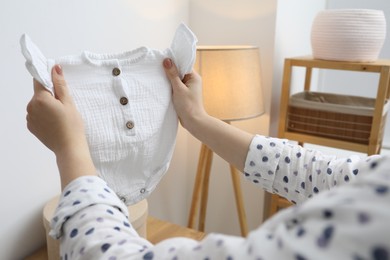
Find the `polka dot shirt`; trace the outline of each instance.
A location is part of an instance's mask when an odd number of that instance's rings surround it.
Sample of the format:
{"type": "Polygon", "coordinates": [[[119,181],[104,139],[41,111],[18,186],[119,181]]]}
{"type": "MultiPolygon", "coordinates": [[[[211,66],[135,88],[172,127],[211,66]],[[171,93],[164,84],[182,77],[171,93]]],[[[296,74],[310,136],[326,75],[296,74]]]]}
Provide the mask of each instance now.
{"type": "Polygon", "coordinates": [[[248,181],[268,191],[285,197],[296,205],[280,212],[253,231],[245,238],[212,233],[200,242],[185,238],[175,238],[166,240],[154,245],[139,236],[128,221],[128,212],[126,207],[104,181],[97,177],[81,177],[73,181],[65,188],[51,224],[51,235],[61,240],[60,254],[62,259],[178,259],[254,259],[258,260],[275,259],[382,259],[390,259],[390,158],[375,156],[364,158],[353,157],[341,158],[325,155],[319,152],[292,145],[283,140],[255,135],[250,146],[245,165],[244,175],[248,181]]]}

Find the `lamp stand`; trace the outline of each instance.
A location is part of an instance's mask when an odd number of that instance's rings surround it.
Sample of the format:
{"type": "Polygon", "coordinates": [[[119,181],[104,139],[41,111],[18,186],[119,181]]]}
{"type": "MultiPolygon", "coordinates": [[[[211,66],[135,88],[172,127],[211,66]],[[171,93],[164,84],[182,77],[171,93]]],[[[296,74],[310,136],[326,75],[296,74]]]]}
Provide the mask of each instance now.
{"type": "MultiPolygon", "coordinates": [[[[200,153],[197,171],[194,186],[191,206],[189,214],[188,225],[189,228],[195,228],[195,223],[199,205],[200,200],[198,230],[204,232],[205,228],[205,221],[208,198],[209,181],[210,177],[210,172],[213,156],[213,152],[206,145],[202,143],[200,153]]],[[[241,235],[245,237],[247,235],[248,231],[247,223],[243,199],[238,170],[234,166],[230,165],[230,168],[236,203],[239,220],[240,227],[241,231],[241,235]]]]}

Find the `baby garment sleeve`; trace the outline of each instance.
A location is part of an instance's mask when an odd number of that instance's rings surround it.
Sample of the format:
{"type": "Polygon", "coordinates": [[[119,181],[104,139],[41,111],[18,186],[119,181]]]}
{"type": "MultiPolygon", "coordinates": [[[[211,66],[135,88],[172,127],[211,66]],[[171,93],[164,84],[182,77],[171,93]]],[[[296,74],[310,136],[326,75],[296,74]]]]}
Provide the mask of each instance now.
{"type": "Polygon", "coordinates": [[[35,79],[39,82],[54,96],[54,87],[51,78],[51,74],[49,73],[54,65],[55,65],[53,59],[47,59],[40,50],[31,40],[29,36],[25,34],[23,34],[20,40],[21,49],[22,53],[26,60],[25,65],[27,69],[33,77],[35,79]]]}
{"type": "Polygon", "coordinates": [[[172,53],[172,57],[174,62],[178,68],[181,79],[187,74],[191,72],[192,69],[195,62],[196,56],[196,47],[197,39],[193,32],[187,28],[185,24],[181,24],[178,28],[176,32],[170,48],[172,53]]]}

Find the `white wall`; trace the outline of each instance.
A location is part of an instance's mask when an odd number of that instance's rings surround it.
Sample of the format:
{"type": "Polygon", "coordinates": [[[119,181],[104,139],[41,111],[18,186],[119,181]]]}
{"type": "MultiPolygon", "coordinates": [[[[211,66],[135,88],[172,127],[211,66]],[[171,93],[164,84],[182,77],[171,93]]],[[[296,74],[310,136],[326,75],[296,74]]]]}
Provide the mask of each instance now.
{"type": "MultiPolygon", "coordinates": [[[[0,2],[0,84],[1,88],[0,103],[0,181],[1,185],[0,194],[1,215],[0,220],[0,259],[20,259],[44,244],[44,234],[41,213],[43,205],[52,197],[60,192],[59,179],[53,155],[28,132],[25,121],[25,108],[32,95],[32,80],[24,67],[24,61],[19,48],[19,37],[26,31],[47,56],[53,57],[78,53],[86,49],[96,52],[118,52],[145,45],[156,48],[167,48],[179,21],[188,21],[188,1],[178,0],[152,0],[138,1],[120,0],[116,1],[74,0],[61,1],[57,0],[41,0],[29,1],[15,0],[0,2]]],[[[177,168],[186,161],[176,160],[177,168]]]]}
{"type": "MultiPolygon", "coordinates": [[[[349,95],[358,95],[375,98],[378,84],[379,74],[340,71],[322,70],[320,74],[320,91],[337,93],[349,95]]],[[[386,18],[387,18],[387,37],[379,57],[383,59],[390,59],[390,1],[384,0],[373,0],[369,1],[361,0],[328,0],[328,9],[355,8],[383,10],[386,18]]],[[[383,145],[389,148],[390,146],[390,112],[388,115],[383,145]]]]}

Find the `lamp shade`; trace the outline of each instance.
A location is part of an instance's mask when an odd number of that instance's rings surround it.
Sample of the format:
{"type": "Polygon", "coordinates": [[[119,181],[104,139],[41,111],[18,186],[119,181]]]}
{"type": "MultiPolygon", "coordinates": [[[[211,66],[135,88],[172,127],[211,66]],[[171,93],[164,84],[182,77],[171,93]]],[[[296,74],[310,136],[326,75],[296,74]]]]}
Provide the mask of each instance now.
{"type": "Polygon", "coordinates": [[[233,121],[247,119],[259,116],[264,112],[264,108],[261,82],[260,61],[259,48],[251,46],[198,46],[195,66],[195,70],[201,75],[203,84],[203,97],[205,109],[210,115],[225,121],[233,121]]]}

